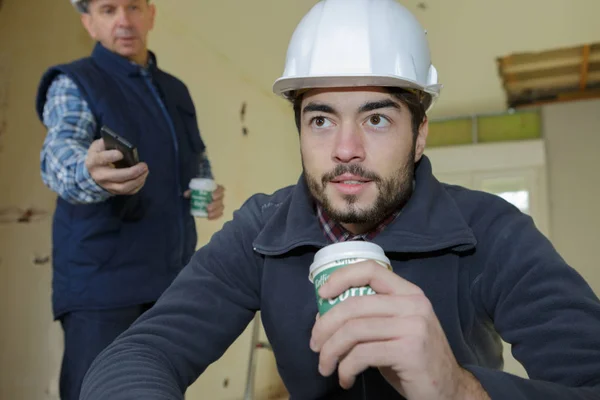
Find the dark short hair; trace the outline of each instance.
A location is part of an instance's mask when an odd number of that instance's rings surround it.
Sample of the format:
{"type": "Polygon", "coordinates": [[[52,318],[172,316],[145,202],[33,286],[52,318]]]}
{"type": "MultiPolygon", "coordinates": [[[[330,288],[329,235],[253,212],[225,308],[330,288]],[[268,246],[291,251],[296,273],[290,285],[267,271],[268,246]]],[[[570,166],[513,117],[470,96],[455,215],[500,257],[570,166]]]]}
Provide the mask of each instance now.
{"type": "MultiPolygon", "coordinates": [[[[415,137],[418,135],[419,129],[426,116],[426,105],[430,103],[430,96],[415,90],[409,90],[397,87],[385,87],[384,89],[408,108],[411,114],[412,129],[415,137]]],[[[303,98],[303,93],[297,94],[292,93],[289,97],[292,103],[295,116],[295,122],[299,133],[300,132],[301,122],[301,106],[303,98]]]]}

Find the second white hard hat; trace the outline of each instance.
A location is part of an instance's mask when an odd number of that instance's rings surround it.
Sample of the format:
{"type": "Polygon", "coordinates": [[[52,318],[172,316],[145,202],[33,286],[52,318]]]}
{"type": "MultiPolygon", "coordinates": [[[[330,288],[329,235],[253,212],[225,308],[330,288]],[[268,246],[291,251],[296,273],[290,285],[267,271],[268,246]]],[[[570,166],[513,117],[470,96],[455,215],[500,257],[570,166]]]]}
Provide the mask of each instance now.
{"type": "Polygon", "coordinates": [[[323,0],[314,6],[299,23],[289,43],[283,75],[273,85],[274,93],[288,97],[294,92],[302,89],[331,87],[388,86],[419,90],[429,95],[425,105],[428,110],[438,97],[442,87],[438,82],[438,74],[431,62],[426,32],[411,12],[393,0],[323,0]]]}
{"type": "Polygon", "coordinates": [[[78,11],[83,13],[87,11],[87,6],[88,0],[70,0],[72,5],[78,10],[78,11]]]}

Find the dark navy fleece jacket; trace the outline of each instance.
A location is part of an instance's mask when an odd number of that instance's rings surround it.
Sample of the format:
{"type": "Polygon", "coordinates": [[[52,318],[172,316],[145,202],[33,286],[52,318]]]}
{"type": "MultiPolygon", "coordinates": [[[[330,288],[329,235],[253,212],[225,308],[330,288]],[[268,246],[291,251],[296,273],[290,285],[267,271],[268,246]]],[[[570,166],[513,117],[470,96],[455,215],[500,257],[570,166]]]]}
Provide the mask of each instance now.
{"type": "MultiPolygon", "coordinates": [[[[533,400],[600,399],[600,301],[580,275],[566,263],[528,217],[499,197],[439,183],[432,174],[430,161],[425,156],[417,166],[415,192],[399,217],[372,241],[381,246],[391,260],[394,272],[421,287],[432,303],[458,362],[479,380],[492,399],[533,400]],[[503,372],[501,338],[512,344],[514,356],[525,366],[531,379],[525,379],[503,372]]],[[[317,310],[314,290],[308,279],[308,269],[316,250],[328,244],[321,230],[306,185],[301,177],[297,185],[282,189],[271,195],[256,195],[250,198],[195,256],[154,307],[143,316],[100,355],[89,370],[82,389],[82,400],[182,399],[184,391],[213,362],[218,359],[245,328],[258,309],[276,358],[279,372],[293,399],[363,399],[364,390],[368,399],[401,399],[375,369],[368,369],[351,390],[340,389],[336,376],[325,378],[318,373],[318,356],[309,349],[309,341],[317,310]]]]}

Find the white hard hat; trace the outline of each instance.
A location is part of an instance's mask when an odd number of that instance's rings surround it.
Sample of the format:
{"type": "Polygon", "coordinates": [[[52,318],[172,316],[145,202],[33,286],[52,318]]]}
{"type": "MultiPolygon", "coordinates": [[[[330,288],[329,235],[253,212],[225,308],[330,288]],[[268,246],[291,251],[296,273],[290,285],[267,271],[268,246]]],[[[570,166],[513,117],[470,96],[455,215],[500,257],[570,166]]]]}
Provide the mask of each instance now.
{"type": "Polygon", "coordinates": [[[89,0],[70,0],[72,5],[80,12],[83,13],[87,12],[87,7],[89,0]]]}
{"type": "Polygon", "coordinates": [[[288,98],[294,91],[311,88],[367,86],[388,86],[419,90],[430,95],[425,105],[428,110],[440,94],[442,85],[438,83],[437,71],[431,63],[429,47],[425,31],[413,14],[394,0],[323,0],[316,4],[302,19],[294,32],[289,44],[283,76],[276,80],[273,86],[274,93],[288,98]]]}

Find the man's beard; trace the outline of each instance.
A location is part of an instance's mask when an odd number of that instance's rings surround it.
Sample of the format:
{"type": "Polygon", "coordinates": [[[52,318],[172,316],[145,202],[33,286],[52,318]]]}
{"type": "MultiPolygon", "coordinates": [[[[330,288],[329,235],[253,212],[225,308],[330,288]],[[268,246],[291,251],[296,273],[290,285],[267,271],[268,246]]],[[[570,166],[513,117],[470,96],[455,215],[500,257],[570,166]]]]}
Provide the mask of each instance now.
{"type": "Polygon", "coordinates": [[[320,205],[328,216],[337,222],[349,224],[365,224],[376,223],[382,220],[394,211],[404,206],[412,196],[414,173],[414,147],[406,162],[390,178],[384,179],[372,172],[365,169],[359,164],[339,164],[330,172],[323,175],[320,180],[304,171],[305,180],[312,196],[320,205]],[[358,195],[342,195],[346,207],[340,208],[335,208],[325,194],[326,185],[331,183],[334,178],[345,173],[355,175],[371,181],[375,184],[378,192],[374,204],[366,208],[357,207],[358,195]]]}

